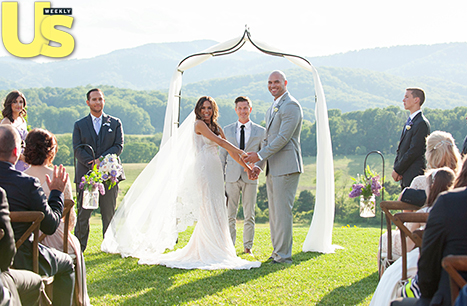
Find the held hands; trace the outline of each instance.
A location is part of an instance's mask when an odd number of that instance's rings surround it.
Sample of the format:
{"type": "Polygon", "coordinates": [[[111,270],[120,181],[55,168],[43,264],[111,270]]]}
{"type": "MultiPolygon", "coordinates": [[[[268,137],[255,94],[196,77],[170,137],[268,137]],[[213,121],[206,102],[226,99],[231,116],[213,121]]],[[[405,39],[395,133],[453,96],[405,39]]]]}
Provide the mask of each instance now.
{"type": "Polygon", "coordinates": [[[392,176],[394,180],[394,181],[398,182],[398,181],[402,180],[403,176],[399,174],[394,170],[393,169],[392,176]]]}
{"type": "Polygon", "coordinates": [[[250,171],[244,170],[248,172],[248,178],[251,180],[257,180],[259,175],[261,171],[261,169],[259,167],[255,166],[250,170],[248,170],[250,171]]]}
{"type": "Polygon", "coordinates": [[[68,174],[66,171],[65,167],[63,167],[63,165],[58,166],[60,167],[54,166],[53,170],[52,179],[47,174],[46,177],[46,181],[49,188],[49,190],[58,190],[63,193],[65,189],[66,183],[68,179],[68,174]]]}
{"type": "Polygon", "coordinates": [[[248,152],[247,154],[246,152],[246,156],[242,155],[243,161],[246,163],[255,163],[259,161],[261,161],[260,160],[257,153],[255,152],[248,152]]]}

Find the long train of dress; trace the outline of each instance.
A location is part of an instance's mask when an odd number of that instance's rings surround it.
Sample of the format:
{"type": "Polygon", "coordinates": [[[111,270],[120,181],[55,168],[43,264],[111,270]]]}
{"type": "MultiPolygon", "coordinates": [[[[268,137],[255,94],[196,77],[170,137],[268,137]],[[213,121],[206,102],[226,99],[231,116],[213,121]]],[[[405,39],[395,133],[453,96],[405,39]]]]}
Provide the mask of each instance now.
{"type": "Polygon", "coordinates": [[[101,250],[112,253],[119,253],[123,256],[140,257],[139,264],[159,264],[174,268],[191,269],[248,269],[261,266],[261,262],[253,262],[237,257],[229,232],[223,175],[217,145],[203,136],[194,133],[194,117],[192,113],[180,128],[180,134],[165,145],[147,167],[153,173],[142,173],[143,182],[136,180],[115,215],[105,235],[101,250]],[[184,248],[162,255],[166,248],[173,249],[178,232],[183,231],[194,219],[198,221],[188,244],[184,248]]]}

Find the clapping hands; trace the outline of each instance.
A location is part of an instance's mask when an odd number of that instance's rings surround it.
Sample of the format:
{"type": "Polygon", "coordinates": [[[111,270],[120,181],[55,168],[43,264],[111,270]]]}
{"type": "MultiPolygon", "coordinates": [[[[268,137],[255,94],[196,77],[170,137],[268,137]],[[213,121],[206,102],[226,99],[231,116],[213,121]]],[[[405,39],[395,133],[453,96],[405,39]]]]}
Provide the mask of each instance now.
{"type": "Polygon", "coordinates": [[[62,192],[64,192],[65,188],[68,178],[68,174],[65,169],[62,165],[58,166],[60,167],[54,166],[52,177],[51,179],[48,174],[47,176],[46,174],[46,181],[49,188],[49,190],[58,190],[62,192]]]}

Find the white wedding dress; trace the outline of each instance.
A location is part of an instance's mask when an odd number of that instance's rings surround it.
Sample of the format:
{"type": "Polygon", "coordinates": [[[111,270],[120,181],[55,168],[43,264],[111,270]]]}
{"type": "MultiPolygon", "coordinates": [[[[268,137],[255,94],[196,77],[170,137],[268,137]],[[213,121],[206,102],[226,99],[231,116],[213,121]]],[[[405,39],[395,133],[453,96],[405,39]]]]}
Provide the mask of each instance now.
{"type": "Polygon", "coordinates": [[[217,144],[194,132],[194,114],[192,113],[181,126],[178,134],[172,137],[140,175],[129,190],[117,211],[106,233],[101,249],[106,252],[113,253],[140,258],[139,264],[158,264],[173,268],[190,269],[248,269],[261,266],[261,262],[253,262],[238,258],[229,233],[223,174],[217,144]],[[180,231],[184,231],[188,225],[193,224],[194,220],[198,221],[187,245],[183,248],[166,254],[161,254],[167,249],[173,249],[180,231]]]}

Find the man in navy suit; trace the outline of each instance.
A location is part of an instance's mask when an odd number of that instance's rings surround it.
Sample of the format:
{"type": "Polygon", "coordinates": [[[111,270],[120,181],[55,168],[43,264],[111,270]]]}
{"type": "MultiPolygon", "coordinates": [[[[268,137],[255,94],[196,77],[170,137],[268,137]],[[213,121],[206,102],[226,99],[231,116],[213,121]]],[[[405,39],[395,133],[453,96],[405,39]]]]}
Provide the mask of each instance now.
{"type": "Polygon", "coordinates": [[[12,263],[16,250],[13,230],[10,222],[9,213],[9,206],[5,192],[0,186],[0,227],[4,232],[4,237],[0,239],[0,289],[0,305],[8,305],[7,302],[9,302],[13,305],[38,305],[40,296],[40,292],[42,284],[42,280],[39,275],[30,271],[24,270],[9,269],[12,263]]]}
{"type": "MultiPolygon", "coordinates": [[[[44,218],[41,222],[40,229],[43,233],[50,235],[54,233],[58,227],[63,214],[64,200],[63,195],[68,175],[63,167],[54,167],[54,174],[52,178],[46,177],[50,193],[48,200],[41,186],[39,179],[27,175],[15,170],[14,166],[19,158],[21,150],[21,141],[19,135],[15,129],[9,125],[0,125],[0,181],[0,185],[6,192],[10,211],[40,211],[44,213],[44,218]]],[[[67,254],[39,244],[39,271],[40,275],[54,276],[53,289],[53,299],[54,305],[71,305],[74,286],[74,266],[71,257],[67,254]]],[[[16,252],[13,267],[17,269],[32,270],[33,254],[32,241],[26,240],[16,252]]],[[[26,223],[12,223],[15,240],[19,239],[31,225],[26,223]]]]}
{"type": "Polygon", "coordinates": [[[403,129],[398,147],[393,169],[392,176],[395,181],[401,181],[401,188],[409,187],[414,177],[423,174],[426,167],[425,153],[426,149],[426,138],[430,133],[430,122],[422,115],[421,108],[425,100],[425,94],[423,90],[419,88],[407,88],[403,101],[405,109],[410,111],[410,115],[403,129]]]}
{"type": "MultiPolygon", "coordinates": [[[[83,195],[83,190],[79,189],[78,185],[83,177],[95,164],[99,165],[99,158],[111,154],[120,155],[123,149],[124,139],[123,129],[120,119],[108,115],[103,113],[105,102],[103,91],[96,88],[91,90],[86,94],[87,100],[86,102],[90,109],[90,114],[75,123],[73,133],[73,146],[75,157],[77,161],[75,172],[75,180],[78,192],[78,216],[75,231],[75,236],[80,240],[82,252],[86,249],[89,233],[89,221],[92,211],[89,209],[83,209],[82,205],[83,195]]],[[[116,206],[116,201],[118,194],[118,184],[117,184],[109,190],[107,184],[105,190],[105,195],[99,195],[99,204],[102,220],[104,234],[114,214],[116,206]]],[[[124,173],[119,177],[119,181],[125,179],[124,173]]]]}

